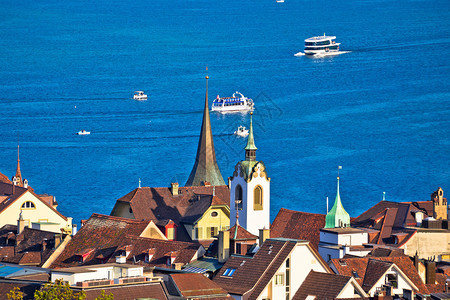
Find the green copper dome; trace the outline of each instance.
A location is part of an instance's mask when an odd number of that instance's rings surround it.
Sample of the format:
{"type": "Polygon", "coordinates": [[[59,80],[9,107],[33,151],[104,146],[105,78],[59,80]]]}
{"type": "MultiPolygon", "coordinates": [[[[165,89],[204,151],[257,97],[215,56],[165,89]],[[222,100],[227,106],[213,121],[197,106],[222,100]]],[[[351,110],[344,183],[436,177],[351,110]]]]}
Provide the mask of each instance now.
{"type": "Polygon", "coordinates": [[[339,178],[338,176],[337,189],[337,193],[335,201],[333,206],[326,216],[326,223],[325,228],[329,228],[348,227],[350,226],[350,216],[345,210],[341,202],[339,190],[339,178]]]}

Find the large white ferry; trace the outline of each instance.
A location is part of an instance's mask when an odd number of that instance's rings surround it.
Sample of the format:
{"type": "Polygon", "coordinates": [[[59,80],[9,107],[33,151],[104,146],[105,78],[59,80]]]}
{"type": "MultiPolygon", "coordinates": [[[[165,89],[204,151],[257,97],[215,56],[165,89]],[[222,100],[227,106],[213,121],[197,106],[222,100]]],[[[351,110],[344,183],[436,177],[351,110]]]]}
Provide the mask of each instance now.
{"type": "Polygon", "coordinates": [[[335,43],[336,36],[326,36],[325,34],[322,36],[318,36],[309,38],[305,40],[305,46],[304,55],[315,55],[319,56],[336,55],[343,53],[339,51],[339,47],[340,43],[335,43]]]}
{"type": "Polygon", "coordinates": [[[212,104],[211,111],[222,112],[222,113],[229,112],[238,112],[253,111],[254,107],[254,104],[252,99],[246,97],[242,94],[236,91],[232,97],[219,97],[219,94],[214,100],[212,104]]]}

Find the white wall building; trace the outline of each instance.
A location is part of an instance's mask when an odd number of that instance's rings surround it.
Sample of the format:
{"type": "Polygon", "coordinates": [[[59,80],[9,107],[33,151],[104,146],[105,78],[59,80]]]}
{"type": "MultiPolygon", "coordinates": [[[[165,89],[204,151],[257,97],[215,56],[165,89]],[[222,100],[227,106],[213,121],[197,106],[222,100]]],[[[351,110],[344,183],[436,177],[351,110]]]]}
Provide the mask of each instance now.
{"type": "Polygon", "coordinates": [[[236,207],[239,214],[239,224],[248,231],[255,235],[259,235],[259,229],[266,229],[270,228],[270,179],[266,172],[264,163],[261,161],[256,161],[256,147],[254,143],[252,121],[251,119],[247,146],[245,147],[246,159],[237,163],[233,176],[229,177],[230,195],[230,228],[236,224],[236,207]]]}
{"type": "Polygon", "coordinates": [[[322,228],[320,232],[319,253],[325,261],[336,258],[342,258],[345,254],[349,254],[362,257],[368,254],[373,248],[364,248],[363,245],[368,243],[368,234],[366,230],[356,228],[346,227],[344,228],[322,228]]]}

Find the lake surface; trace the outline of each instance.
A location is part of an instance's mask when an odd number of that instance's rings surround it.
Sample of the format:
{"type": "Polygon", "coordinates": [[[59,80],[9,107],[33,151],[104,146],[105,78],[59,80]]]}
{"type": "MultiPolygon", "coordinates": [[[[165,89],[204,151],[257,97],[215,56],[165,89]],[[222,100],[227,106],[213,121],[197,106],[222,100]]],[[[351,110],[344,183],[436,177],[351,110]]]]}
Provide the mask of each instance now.
{"type": "MultiPolygon", "coordinates": [[[[354,218],[382,199],[382,193],[386,191],[386,199],[396,201],[424,201],[440,186],[450,194],[450,2],[446,0],[426,1],[347,0],[325,1],[288,0],[277,4],[275,0],[121,1],[10,1],[0,0],[0,172],[11,178],[15,173],[17,142],[19,136],[22,174],[37,193],[48,193],[56,196],[59,211],[78,222],[94,213],[109,214],[116,200],[138,186],[139,177],[143,186],[169,186],[174,180],[184,185],[194,163],[200,128],[205,90],[205,67],[208,66],[210,103],[217,95],[228,96],[238,90],[255,101],[254,127],[257,158],[265,162],[271,181],[271,219],[281,207],[309,212],[326,213],[326,196],[332,206],[336,193],[337,166],[342,165],[340,188],[343,205],[354,218]],[[346,54],[318,59],[293,56],[304,48],[304,38],[325,34],[336,36],[346,54]],[[134,90],[143,90],[150,95],[148,101],[138,102],[131,99],[134,90]],[[92,132],[88,137],[75,135],[81,128],[92,132]]],[[[249,115],[212,115],[211,119],[218,163],[224,178],[231,176],[237,161],[243,159],[246,140],[231,135],[239,125],[249,126],[249,115]]]]}

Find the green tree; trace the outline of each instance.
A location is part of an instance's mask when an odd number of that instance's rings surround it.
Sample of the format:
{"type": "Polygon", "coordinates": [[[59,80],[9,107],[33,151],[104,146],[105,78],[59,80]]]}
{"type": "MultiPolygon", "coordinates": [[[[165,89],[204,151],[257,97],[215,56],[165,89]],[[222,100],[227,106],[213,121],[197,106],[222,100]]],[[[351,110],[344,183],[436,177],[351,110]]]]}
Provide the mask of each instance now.
{"type": "Polygon", "coordinates": [[[86,295],[84,291],[81,291],[76,293],[72,290],[67,282],[65,283],[61,280],[56,280],[55,283],[48,283],[43,286],[40,290],[36,290],[34,296],[34,300],[82,300],[86,298],[86,295]]]}
{"type": "Polygon", "coordinates": [[[10,300],[23,300],[23,296],[24,294],[20,289],[19,287],[15,287],[7,293],[7,299],[10,300]]]}
{"type": "Polygon", "coordinates": [[[102,290],[101,293],[102,294],[94,299],[97,300],[113,300],[114,298],[112,293],[111,293],[107,295],[106,296],[105,290],[102,290]]]}

